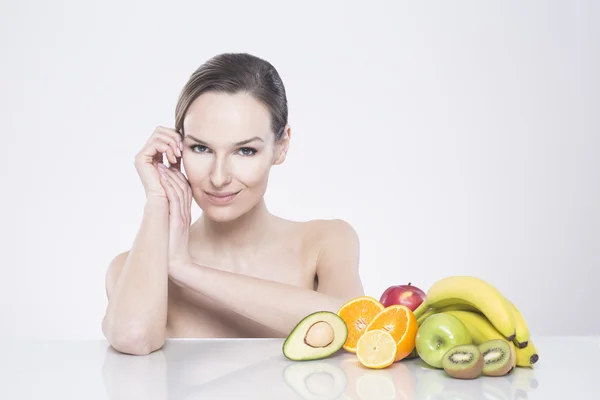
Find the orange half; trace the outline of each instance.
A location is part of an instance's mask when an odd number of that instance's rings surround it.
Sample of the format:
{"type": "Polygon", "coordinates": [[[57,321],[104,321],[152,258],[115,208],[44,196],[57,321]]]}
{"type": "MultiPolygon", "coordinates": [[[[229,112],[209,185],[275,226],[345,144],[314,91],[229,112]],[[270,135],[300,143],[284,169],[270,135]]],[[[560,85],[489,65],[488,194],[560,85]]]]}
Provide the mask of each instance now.
{"type": "Polygon", "coordinates": [[[372,297],[368,296],[360,296],[349,301],[342,306],[337,313],[345,322],[348,328],[348,336],[343,347],[347,352],[356,353],[356,346],[358,341],[374,317],[382,311],[384,307],[379,301],[372,297]]]}
{"type": "Polygon", "coordinates": [[[397,346],[396,352],[395,361],[401,360],[410,355],[414,348],[418,329],[418,325],[416,317],[408,307],[401,305],[391,305],[378,313],[370,322],[365,331],[366,332],[374,330],[384,330],[390,333],[396,342],[397,346]]]}

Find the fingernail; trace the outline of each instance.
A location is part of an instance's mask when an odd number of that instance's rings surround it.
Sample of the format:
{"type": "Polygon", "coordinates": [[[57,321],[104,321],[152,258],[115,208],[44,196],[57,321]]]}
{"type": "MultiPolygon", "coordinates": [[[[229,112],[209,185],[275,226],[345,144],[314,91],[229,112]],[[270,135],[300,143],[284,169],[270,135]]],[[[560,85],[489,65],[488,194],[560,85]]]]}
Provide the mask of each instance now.
{"type": "Polygon", "coordinates": [[[183,142],[179,142],[179,147],[182,152],[183,150],[183,142]]]}

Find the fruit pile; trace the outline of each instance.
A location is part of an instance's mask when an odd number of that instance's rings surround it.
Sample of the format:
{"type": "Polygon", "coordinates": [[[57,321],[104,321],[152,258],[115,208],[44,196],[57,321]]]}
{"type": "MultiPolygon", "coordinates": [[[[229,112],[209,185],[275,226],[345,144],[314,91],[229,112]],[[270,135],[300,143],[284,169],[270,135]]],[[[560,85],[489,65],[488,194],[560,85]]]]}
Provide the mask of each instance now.
{"type": "Polygon", "coordinates": [[[537,350],[530,336],[528,325],[519,310],[491,284],[479,278],[468,276],[450,276],[434,283],[427,293],[423,301],[414,311],[419,327],[416,340],[415,350],[411,356],[417,356],[433,367],[442,368],[451,376],[461,378],[476,377],[480,375],[498,376],[507,374],[516,367],[532,367],[539,359],[537,350]]]}
{"type": "Polygon", "coordinates": [[[479,278],[467,276],[450,276],[437,281],[426,293],[410,284],[389,287],[378,300],[369,296],[361,296],[348,301],[335,313],[325,311],[312,314],[303,319],[286,339],[283,350],[285,356],[292,360],[309,360],[326,357],[342,349],[354,354],[365,367],[376,369],[385,368],[399,361],[418,357],[432,367],[445,370],[449,376],[462,379],[472,379],[481,375],[500,376],[508,374],[516,367],[532,367],[539,359],[537,350],[531,339],[527,324],[518,309],[492,285],[479,278]]]}

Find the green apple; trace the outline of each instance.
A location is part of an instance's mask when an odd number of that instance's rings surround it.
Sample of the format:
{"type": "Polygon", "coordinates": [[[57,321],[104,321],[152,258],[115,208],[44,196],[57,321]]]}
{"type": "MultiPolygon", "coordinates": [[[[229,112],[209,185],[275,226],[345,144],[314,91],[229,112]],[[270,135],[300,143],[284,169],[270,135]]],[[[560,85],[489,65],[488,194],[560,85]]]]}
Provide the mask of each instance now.
{"type": "Polygon", "coordinates": [[[442,359],[445,353],[452,348],[459,345],[472,344],[472,338],[467,328],[461,320],[451,314],[438,313],[430,316],[422,323],[418,330],[416,338],[416,349],[420,358],[432,367],[442,369],[442,359]]]}

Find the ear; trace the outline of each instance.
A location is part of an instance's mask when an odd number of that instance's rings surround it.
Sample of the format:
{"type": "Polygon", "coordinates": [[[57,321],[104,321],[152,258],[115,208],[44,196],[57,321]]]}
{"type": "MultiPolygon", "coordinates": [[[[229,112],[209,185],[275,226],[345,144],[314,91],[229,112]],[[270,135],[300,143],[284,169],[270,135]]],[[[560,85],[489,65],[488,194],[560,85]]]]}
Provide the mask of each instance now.
{"type": "Polygon", "coordinates": [[[286,157],[289,147],[291,136],[291,128],[288,123],[285,127],[282,136],[277,145],[276,156],[273,164],[278,165],[283,163],[286,157]]]}

